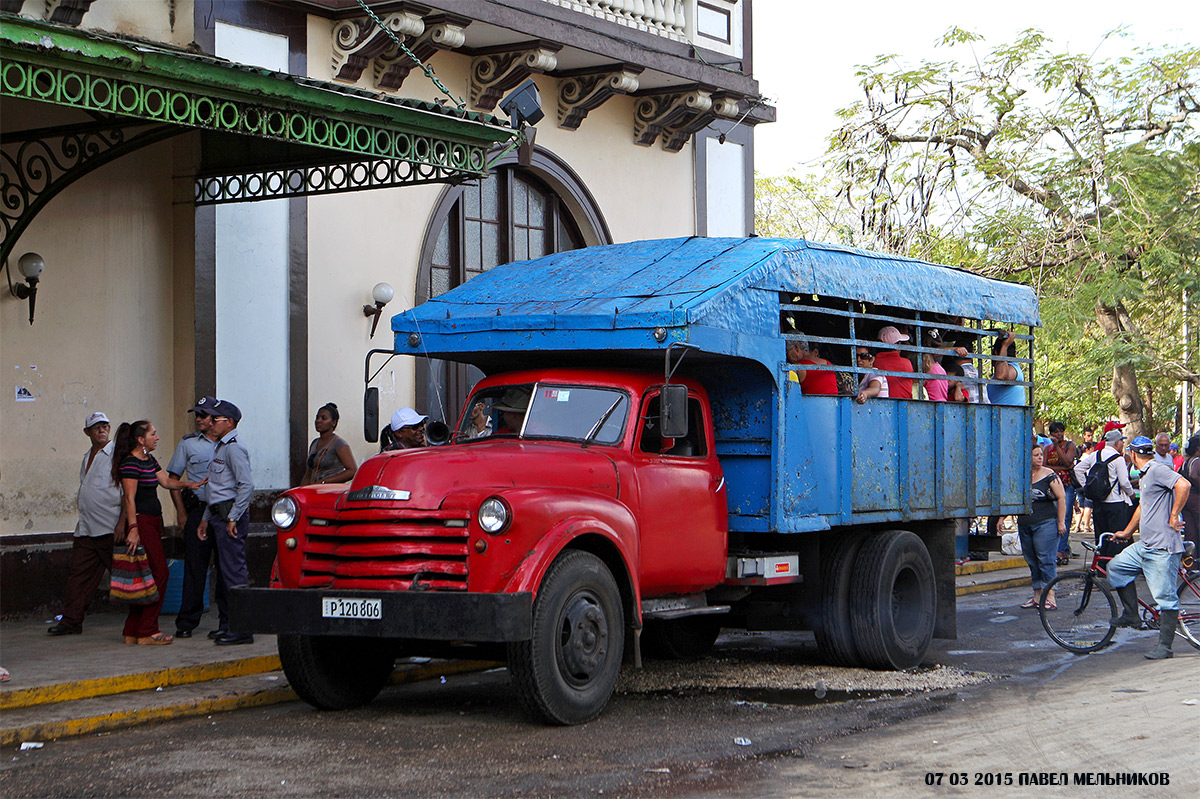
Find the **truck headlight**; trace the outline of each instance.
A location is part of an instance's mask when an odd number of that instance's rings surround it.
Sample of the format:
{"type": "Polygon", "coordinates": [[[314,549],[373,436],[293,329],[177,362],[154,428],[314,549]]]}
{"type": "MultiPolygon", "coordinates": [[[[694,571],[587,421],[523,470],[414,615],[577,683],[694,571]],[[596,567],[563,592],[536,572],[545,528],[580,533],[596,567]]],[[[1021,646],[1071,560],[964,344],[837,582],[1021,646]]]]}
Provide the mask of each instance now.
{"type": "Polygon", "coordinates": [[[478,519],[480,526],[485,532],[495,535],[503,531],[509,525],[511,514],[509,508],[503,500],[497,497],[493,497],[484,501],[479,508],[478,519]]]}
{"type": "Polygon", "coordinates": [[[298,508],[294,500],[289,497],[285,496],[280,498],[274,503],[271,513],[272,521],[279,529],[287,529],[293,526],[297,520],[298,516],[298,508]]]}

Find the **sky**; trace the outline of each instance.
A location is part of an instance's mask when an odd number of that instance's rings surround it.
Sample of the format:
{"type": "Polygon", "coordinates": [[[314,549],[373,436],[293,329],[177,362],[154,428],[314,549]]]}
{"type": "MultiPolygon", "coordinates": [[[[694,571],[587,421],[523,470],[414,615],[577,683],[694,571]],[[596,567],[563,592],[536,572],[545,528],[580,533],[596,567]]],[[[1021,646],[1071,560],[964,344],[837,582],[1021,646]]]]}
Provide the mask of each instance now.
{"type": "Polygon", "coordinates": [[[837,126],[836,110],[863,98],[854,74],[856,65],[873,63],[879,54],[894,53],[912,65],[924,60],[947,60],[948,52],[934,44],[952,25],[985,36],[973,46],[982,54],[997,44],[1013,41],[1022,30],[1038,27],[1053,40],[1053,45],[1071,52],[1116,56],[1134,46],[1179,46],[1200,44],[1200,0],[1151,0],[1138,3],[1107,0],[1006,0],[1002,3],[962,3],[910,0],[906,3],[863,0],[846,5],[795,0],[756,0],[753,7],[754,72],[762,92],[777,109],[777,122],[758,126],[755,132],[755,170],[762,176],[777,176],[794,170],[803,174],[825,152],[825,139],[837,126]],[[1105,32],[1124,26],[1127,38],[1102,42],[1105,32]]]}

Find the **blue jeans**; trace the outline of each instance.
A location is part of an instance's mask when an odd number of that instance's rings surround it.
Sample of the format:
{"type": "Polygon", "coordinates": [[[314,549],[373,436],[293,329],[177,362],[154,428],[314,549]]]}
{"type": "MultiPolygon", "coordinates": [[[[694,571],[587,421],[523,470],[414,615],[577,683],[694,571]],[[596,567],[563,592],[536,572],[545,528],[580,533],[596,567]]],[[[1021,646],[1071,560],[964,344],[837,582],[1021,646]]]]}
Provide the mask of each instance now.
{"type": "Polygon", "coordinates": [[[1073,517],[1074,504],[1076,497],[1076,488],[1066,481],[1063,486],[1066,505],[1065,526],[1065,530],[1059,538],[1058,543],[1057,552],[1061,554],[1070,554],[1069,538],[1073,517]]]}
{"type": "Polygon", "coordinates": [[[1018,520],[1018,532],[1023,554],[1031,573],[1032,587],[1036,594],[1057,577],[1057,568],[1056,564],[1058,535],[1056,518],[1046,520],[1032,524],[1018,520]]]}
{"type": "Polygon", "coordinates": [[[1139,541],[1123,550],[1110,561],[1107,567],[1109,585],[1115,589],[1131,584],[1138,574],[1143,574],[1151,594],[1160,610],[1179,610],[1177,574],[1182,558],[1182,553],[1169,553],[1163,550],[1149,549],[1139,541]]]}

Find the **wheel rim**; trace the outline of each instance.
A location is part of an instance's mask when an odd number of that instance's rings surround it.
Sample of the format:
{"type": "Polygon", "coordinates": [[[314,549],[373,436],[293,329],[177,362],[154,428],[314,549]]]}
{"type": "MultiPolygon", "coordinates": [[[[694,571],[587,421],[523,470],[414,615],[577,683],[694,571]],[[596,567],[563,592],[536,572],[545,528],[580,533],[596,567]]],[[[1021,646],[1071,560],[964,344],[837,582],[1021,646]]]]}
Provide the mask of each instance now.
{"type": "Polygon", "coordinates": [[[608,619],[598,596],[590,590],[581,590],[572,595],[565,604],[559,618],[559,643],[557,657],[560,672],[567,683],[578,688],[585,687],[602,673],[608,655],[608,619]]]}
{"type": "Polygon", "coordinates": [[[903,639],[911,639],[921,630],[924,616],[924,597],[920,578],[912,568],[904,568],[897,573],[892,586],[892,616],[893,628],[897,636],[903,639]]]}

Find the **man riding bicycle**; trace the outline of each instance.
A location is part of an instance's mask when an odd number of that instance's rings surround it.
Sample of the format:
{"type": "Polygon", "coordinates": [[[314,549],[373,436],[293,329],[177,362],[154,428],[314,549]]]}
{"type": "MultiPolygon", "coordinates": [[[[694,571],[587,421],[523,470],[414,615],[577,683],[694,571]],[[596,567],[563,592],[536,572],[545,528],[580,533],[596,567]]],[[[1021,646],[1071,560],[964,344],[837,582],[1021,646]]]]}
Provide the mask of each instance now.
{"type": "Polygon", "coordinates": [[[1172,658],[1171,648],[1180,609],[1176,579],[1184,550],[1182,535],[1183,523],[1181,514],[1190,490],[1190,481],[1154,460],[1154,443],[1146,436],[1137,436],[1129,446],[1135,465],[1142,473],[1140,481],[1141,500],[1128,525],[1112,537],[1117,540],[1129,540],[1135,530],[1141,529],[1140,541],[1126,548],[1111,560],[1107,568],[1108,582],[1122,600],[1123,612],[1118,621],[1118,627],[1140,627],[1135,579],[1139,573],[1144,575],[1149,589],[1160,610],[1158,645],[1144,656],[1149,659],[1172,658]]]}

